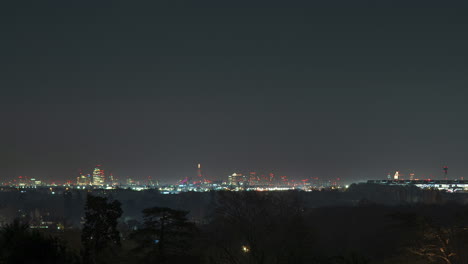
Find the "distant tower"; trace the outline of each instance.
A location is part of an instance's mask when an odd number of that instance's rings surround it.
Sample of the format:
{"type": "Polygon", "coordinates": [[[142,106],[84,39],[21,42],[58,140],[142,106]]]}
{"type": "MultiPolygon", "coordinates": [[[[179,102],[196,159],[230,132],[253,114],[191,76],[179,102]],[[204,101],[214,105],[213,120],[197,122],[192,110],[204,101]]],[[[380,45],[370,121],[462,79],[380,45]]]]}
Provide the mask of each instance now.
{"type": "Polygon", "coordinates": [[[202,179],[202,176],[201,165],[202,164],[198,163],[197,170],[197,175],[199,179],[202,179]]]}
{"type": "Polygon", "coordinates": [[[443,167],[445,179],[447,179],[448,171],[448,166],[445,166],[443,167]]]}
{"type": "Polygon", "coordinates": [[[198,162],[197,169],[197,181],[201,182],[199,183],[204,183],[204,181],[201,168],[201,164],[199,163],[198,162]]]}

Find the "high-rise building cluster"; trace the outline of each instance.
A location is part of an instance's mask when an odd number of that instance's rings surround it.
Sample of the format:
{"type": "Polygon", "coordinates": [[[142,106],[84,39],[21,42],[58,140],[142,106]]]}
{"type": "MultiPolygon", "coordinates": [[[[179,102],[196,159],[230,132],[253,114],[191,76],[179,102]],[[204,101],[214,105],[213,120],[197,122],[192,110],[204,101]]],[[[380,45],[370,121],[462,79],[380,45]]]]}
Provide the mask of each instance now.
{"type": "Polygon", "coordinates": [[[282,176],[278,177],[272,172],[265,174],[258,174],[257,172],[251,171],[247,175],[240,173],[234,173],[228,176],[227,185],[232,186],[246,187],[247,186],[251,187],[264,186],[273,186],[271,185],[280,186],[291,186],[297,183],[294,181],[290,181],[287,176],[282,176]]]}
{"type": "Polygon", "coordinates": [[[106,175],[104,169],[102,169],[101,165],[97,165],[93,171],[92,174],[86,174],[80,173],[80,176],[77,177],[77,185],[82,186],[98,186],[113,185],[117,184],[117,182],[113,175],[111,174],[106,175]]]}
{"type": "Polygon", "coordinates": [[[244,175],[240,173],[233,173],[233,174],[228,176],[228,185],[235,186],[243,186],[247,185],[247,177],[244,175]]]}

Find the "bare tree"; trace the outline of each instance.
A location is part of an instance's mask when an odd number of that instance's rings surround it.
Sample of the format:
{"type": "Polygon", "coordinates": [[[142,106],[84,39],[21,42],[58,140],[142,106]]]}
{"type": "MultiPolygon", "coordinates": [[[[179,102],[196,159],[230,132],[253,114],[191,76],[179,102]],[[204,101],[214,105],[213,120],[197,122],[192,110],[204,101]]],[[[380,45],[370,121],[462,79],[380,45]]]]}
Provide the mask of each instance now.
{"type": "Polygon", "coordinates": [[[305,212],[296,192],[286,193],[233,192],[220,192],[218,199],[218,208],[214,220],[211,224],[212,248],[210,254],[216,263],[225,263],[229,264],[246,263],[258,264],[271,263],[302,263],[302,259],[310,253],[311,234],[305,223],[305,212]]]}

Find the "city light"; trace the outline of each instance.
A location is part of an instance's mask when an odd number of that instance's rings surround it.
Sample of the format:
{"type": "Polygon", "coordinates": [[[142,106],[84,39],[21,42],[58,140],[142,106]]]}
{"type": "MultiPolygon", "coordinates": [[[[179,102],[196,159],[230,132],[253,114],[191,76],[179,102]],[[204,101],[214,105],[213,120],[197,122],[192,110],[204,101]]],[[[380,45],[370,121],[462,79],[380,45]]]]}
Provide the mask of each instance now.
{"type": "Polygon", "coordinates": [[[245,254],[246,253],[250,252],[250,248],[248,246],[244,245],[242,246],[242,250],[245,254]]]}

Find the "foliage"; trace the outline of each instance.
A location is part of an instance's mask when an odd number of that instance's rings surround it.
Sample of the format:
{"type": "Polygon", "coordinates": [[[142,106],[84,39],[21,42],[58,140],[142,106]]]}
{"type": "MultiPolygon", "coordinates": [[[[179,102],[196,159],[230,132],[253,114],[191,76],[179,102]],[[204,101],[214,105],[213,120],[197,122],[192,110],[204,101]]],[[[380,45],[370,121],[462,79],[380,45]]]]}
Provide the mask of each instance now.
{"type": "Polygon", "coordinates": [[[36,231],[30,230],[28,224],[22,223],[16,219],[14,222],[3,227],[0,231],[0,263],[12,263],[45,264],[78,263],[78,258],[69,252],[68,252],[63,242],[55,238],[47,237],[36,231]]]}
{"type": "Polygon", "coordinates": [[[213,222],[209,224],[205,243],[211,248],[206,255],[213,263],[304,263],[311,255],[312,242],[311,227],[304,221],[306,213],[296,192],[278,194],[270,193],[246,192],[226,192],[219,194],[219,205],[213,222]]]}
{"type": "Polygon", "coordinates": [[[82,232],[83,258],[86,263],[103,263],[110,262],[110,256],[114,256],[120,246],[120,235],[117,229],[118,219],[121,217],[122,213],[121,205],[119,201],[108,201],[108,198],[96,196],[88,194],[85,209],[85,223],[82,232]]]}
{"type": "Polygon", "coordinates": [[[468,232],[465,218],[461,217],[459,223],[443,223],[436,221],[430,217],[413,214],[403,214],[398,216],[405,224],[414,228],[413,242],[407,249],[410,253],[423,258],[431,263],[452,264],[460,264],[468,262],[468,256],[466,250],[468,247],[468,232]]]}
{"type": "Polygon", "coordinates": [[[169,262],[174,263],[183,259],[187,255],[190,248],[190,243],[197,231],[196,226],[192,223],[188,221],[187,216],[188,212],[176,210],[164,207],[147,208],[143,210],[144,226],[142,229],[135,232],[132,237],[138,244],[136,251],[140,253],[143,259],[148,262],[153,261],[157,261],[161,263],[169,262]]]}

